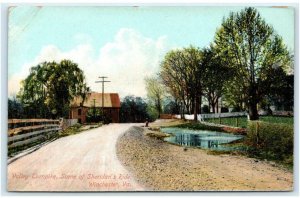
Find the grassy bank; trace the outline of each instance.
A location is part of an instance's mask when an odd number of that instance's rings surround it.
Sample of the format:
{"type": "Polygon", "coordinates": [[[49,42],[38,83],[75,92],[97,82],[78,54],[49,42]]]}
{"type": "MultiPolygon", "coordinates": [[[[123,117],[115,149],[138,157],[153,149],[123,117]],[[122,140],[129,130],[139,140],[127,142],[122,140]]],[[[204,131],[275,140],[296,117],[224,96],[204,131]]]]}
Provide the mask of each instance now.
{"type": "Polygon", "coordinates": [[[272,123],[260,121],[252,121],[248,123],[247,134],[247,138],[245,143],[249,149],[247,150],[249,155],[254,157],[276,161],[287,165],[292,167],[293,163],[293,155],[294,139],[294,135],[293,126],[285,124],[277,123],[272,123]]]}
{"type": "Polygon", "coordinates": [[[246,130],[241,128],[230,127],[222,126],[214,126],[208,125],[198,122],[189,122],[182,124],[173,126],[173,127],[184,128],[195,130],[206,130],[215,131],[224,132],[240,134],[246,134],[246,130]]]}
{"type": "MultiPolygon", "coordinates": [[[[215,118],[205,119],[206,122],[212,122],[210,123],[220,124],[237,127],[246,128],[247,128],[248,122],[247,117],[230,117],[226,118],[215,118]]],[[[262,121],[272,123],[278,123],[285,124],[293,126],[293,117],[274,116],[260,116],[260,121],[262,121]]]]}
{"type": "MultiPolygon", "coordinates": [[[[247,127],[248,128],[244,129],[246,137],[242,141],[237,143],[239,146],[243,147],[243,154],[260,159],[265,159],[277,162],[284,165],[289,168],[293,168],[293,126],[291,120],[292,118],[283,117],[279,118],[272,118],[268,117],[264,117],[264,120],[272,121],[275,123],[263,121],[247,121],[247,127]]],[[[216,126],[210,126],[203,123],[195,122],[185,123],[174,127],[183,128],[198,130],[208,130],[224,132],[230,132],[233,130],[237,130],[236,133],[242,129],[236,128],[216,126]]],[[[229,153],[233,152],[235,155],[235,151],[229,151],[229,153]]],[[[214,154],[218,154],[218,151],[215,151],[214,154]]]]}

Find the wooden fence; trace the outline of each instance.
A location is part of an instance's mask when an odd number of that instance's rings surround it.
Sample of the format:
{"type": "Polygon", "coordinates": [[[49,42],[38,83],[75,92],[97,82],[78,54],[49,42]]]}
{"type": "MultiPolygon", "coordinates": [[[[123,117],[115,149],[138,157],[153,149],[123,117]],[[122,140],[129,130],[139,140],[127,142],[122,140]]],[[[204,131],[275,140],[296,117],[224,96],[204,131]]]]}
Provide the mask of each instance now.
{"type": "MultiPolygon", "coordinates": [[[[230,112],[228,113],[219,113],[203,114],[198,114],[197,116],[197,120],[200,121],[204,121],[206,119],[213,118],[217,118],[234,117],[246,116],[248,115],[247,112],[230,112]]],[[[194,115],[186,114],[184,115],[185,119],[190,120],[194,120],[194,115]]],[[[176,115],[173,117],[175,117],[179,119],[181,118],[181,115],[176,115]]]]}
{"type": "Polygon", "coordinates": [[[169,119],[176,118],[174,116],[176,115],[170,114],[160,114],[160,119],[169,119]]]}
{"type": "Polygon", "coordinates": [[[61,129],[59,120],[39,119],[9,119],[8,122],[8,149],[13,149],[19,147],[25,147],[29,145],[39,141],[48,139],[53,135],[54,135],[61,129]]]}

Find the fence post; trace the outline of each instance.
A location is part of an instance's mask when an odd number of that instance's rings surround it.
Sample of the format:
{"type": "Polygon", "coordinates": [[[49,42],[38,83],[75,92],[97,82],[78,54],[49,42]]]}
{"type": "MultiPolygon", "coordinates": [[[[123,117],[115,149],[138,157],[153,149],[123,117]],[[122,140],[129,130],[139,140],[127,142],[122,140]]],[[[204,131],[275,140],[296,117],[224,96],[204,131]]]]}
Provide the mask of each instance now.
{"type": "Polygon", "coordinates": [[[257,146],[259,142],[259,123],[260,122],[256,121],[256,142],[257,146]]]}

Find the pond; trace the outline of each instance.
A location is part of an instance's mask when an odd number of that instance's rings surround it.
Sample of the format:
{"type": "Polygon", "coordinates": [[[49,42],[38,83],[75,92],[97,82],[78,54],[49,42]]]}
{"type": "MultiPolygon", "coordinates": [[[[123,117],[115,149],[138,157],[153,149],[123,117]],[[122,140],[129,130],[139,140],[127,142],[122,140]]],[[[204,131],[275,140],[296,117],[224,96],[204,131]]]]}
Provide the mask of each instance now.
{"type": "Polygon", "coordinates": [[[225,145],[224,144],[232,142],[241,139],[245,136],[241,135],[237,135],[233,134],[214,131],[202,130],[194,130],[179,128],[161,128],[161,131],[165,133],[171,134],[173,136],[167,137],[164,139],[165,141],[189,147],[196,147],[214,150],[237,150],[240,148],[231,146],[225,145]]]}

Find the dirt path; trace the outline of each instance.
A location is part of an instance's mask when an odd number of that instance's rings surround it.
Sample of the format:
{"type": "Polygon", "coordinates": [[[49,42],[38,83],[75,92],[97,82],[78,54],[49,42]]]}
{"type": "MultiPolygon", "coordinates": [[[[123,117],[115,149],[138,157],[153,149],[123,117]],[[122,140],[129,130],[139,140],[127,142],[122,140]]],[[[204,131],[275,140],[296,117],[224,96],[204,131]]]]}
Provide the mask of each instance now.
{"type": "Polygon", "coordinates": [[[166,143],[161,140],[149,137],[145,135],[146,131],[142,128],[134,127],[121,136],[117,144],[117,153],[123,164],[135,175],[136,179],[150,190],[159,191],[290,191],[293,187],[293,173],[278,167],[271,163],[241,156],[223,155],[210,155],[204,150],[193,148],[189,148],[185,151],[182,147],[166,143]]]}
{"type": "Polygon", "coordinates": [[[8,190],[11,191],[129,191],[144,190],[141,186],[137,184],[131,175],[120,163],[116,155],[116,142],[119,136],[134,124],[111,124],[102,127],[59,139],[24,157],[23,157],[8,165],[8,190]]]}

